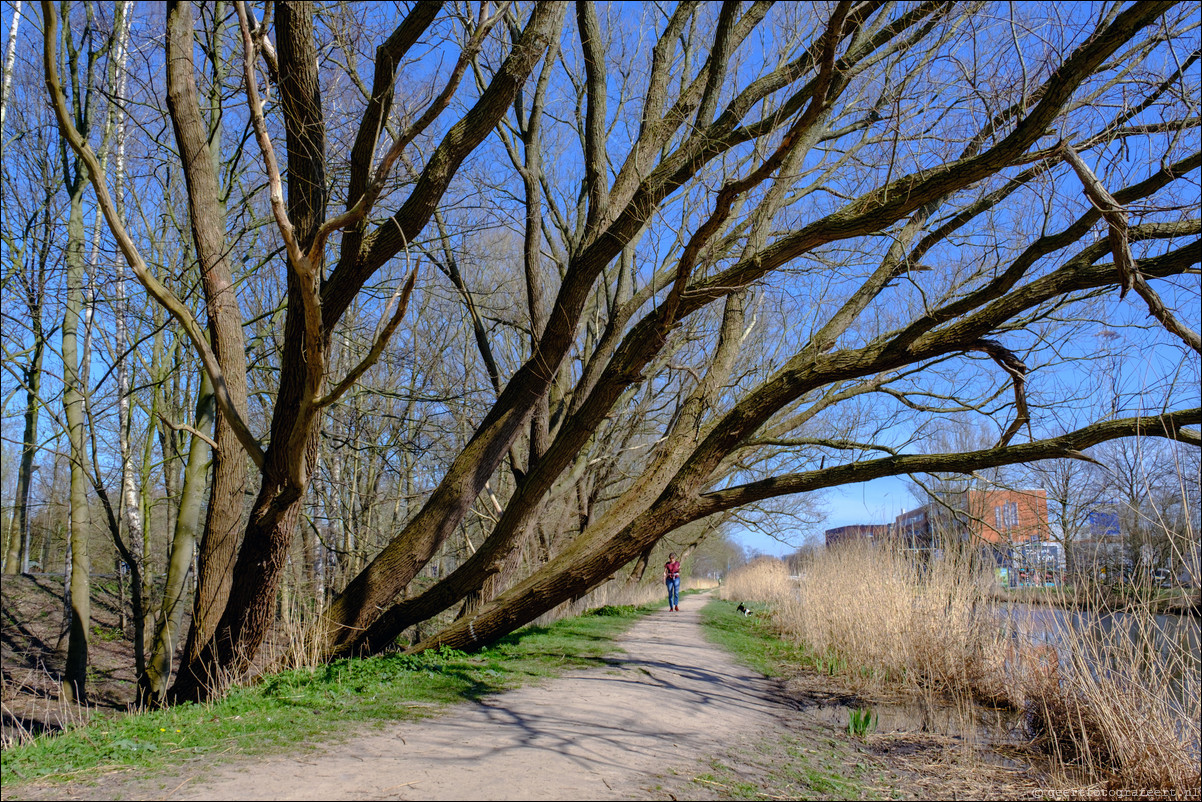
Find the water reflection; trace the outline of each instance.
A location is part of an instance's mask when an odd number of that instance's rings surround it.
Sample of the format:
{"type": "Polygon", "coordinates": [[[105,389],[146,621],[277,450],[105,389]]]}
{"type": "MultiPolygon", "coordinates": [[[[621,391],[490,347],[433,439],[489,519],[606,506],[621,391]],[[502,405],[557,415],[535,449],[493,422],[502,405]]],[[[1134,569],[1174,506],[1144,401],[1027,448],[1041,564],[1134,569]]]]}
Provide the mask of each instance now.
{"type": "MultiPolygon", "coordinates": [[[[1178,732],[1193,742],[1193,751],[1199,751],[1196,720],[1199,693],[1202,689],[1201,623],[1196,616],[1116,611],[1073,610],[1019,603],[999,604],[999,619],[1016,654],[1037,653],[1048,659],[1054,653],[1061,682],[1079,672],[1088,672],[1093,680],[1106,679],[1097,687],[1126,687],[1168,702],[1168,707],[1179,720],[1178,732]]],[[[1012,665],[1011,670],[1022,671],[1022,666],[1012,665]]]]}
{"type": "Polygon", "coordinates": [[[998,605],[1003,624],[1012,638],[1030,643],[1055,647],[1062,658],[1071,650],[1064,647],[1084,648],[1094,659],[1105,655],[1127,657],[1142,655],[1145,660],[1157,658],[1193,666],[1196,672],[1200,659],[1200,621],[1197,617],[1172,614],[1149,615],[1119,611],[1070,610],[1054,607],[1015,603],[998,605]]]}
{"type": "MultiPolygon", "coordinates": [[[[981,707],[968,710],[938,701],[919,698],[906,702],[878,702],[867,706],[877,718],[874,731],[886,734],[920,733],[972,739],[987,743],[1022,743],[1025,738],[1021,711],[981,707]]],[[[821,705],[813,710],[814,716],[842,730],[847,730],[855,705],[821,705]]]]}

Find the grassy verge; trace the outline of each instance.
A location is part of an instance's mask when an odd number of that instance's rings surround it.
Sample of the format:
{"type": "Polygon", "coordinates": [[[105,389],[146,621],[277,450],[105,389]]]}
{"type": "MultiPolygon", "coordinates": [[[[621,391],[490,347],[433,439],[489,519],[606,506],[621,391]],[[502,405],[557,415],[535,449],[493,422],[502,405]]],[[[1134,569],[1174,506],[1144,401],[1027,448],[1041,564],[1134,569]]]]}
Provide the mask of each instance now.
{"type": "Polygon", "coordinates": [[[381,723],[427,716],[450,703],[478,698],[574,668],[602,664],[604,656],[614,650],[614,638],[654,606],[608,606],[544,627],[530,627],[506,638],[486,650],[470,654],[451,650],[414,656],[390,655],[358,660],[344,660],[316,668],[295,670],[265,677],[254,685],[234,689],[226,698],[204,705],[183,705],[164,710],[99,719],[57,735],[46,735],[4,751],[0,781],[8,791],[11,783],[48,778],[79,779],[106,769],[135,768],[142,774],[158,773],[193,759],[204,759],[206,766],[222,756],[261,754],[318,740],[345,739],[381,723]]]}
{"type": "MultiPolygon", "coordinates": [[[[692,782],[723,799],[793,799],[810,798],[873,799],[880,798],[872,768],[856,753],[850,742],[828,738],[785,737],[755,744],[753,748],[710,760],[710,771],[692,778],[692,782]]],[[[724,649],[740,662],[765,676],[774,677],[793,673],[798,665],[823,670],[823,662],[804,647],[779,636],[766,604],[748,603],[753,615],[747,616],[737,612],[735,603],[714,599],[701,610],[701,622],[707,639],[724,649]]]]}
{"type": "Polygon", "coordinates": [[[769,617],[768,606],[762,603],[746,603],[753,613],[750,617],[737,612],[735,603],[713,599],[701,610],[701,623],[708,639],[726,650],[740,662],[765,676],[772,677],[781,676],[786,667],[792,665],[811,665],[813,661],[808,651],[803,646],[780,638],[769,617]]]}

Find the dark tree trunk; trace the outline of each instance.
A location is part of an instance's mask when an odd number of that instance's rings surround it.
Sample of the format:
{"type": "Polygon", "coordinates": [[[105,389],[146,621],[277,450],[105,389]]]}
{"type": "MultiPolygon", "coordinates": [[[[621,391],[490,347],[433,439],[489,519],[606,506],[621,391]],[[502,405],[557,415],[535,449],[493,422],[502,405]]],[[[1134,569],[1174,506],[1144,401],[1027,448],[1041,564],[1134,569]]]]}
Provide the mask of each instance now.
{"type": "MultiPolygon", "coordinates": [[[[167,5],[167,54],[168,104],[187,182],[192,232],[200,267],[208,317],[210,342],[222,371],[231,403],[245,419],[247,396],[245,349],[241,320],[225,243],[225,217],[217,179],[217,170],[209,144],[210,126],[201,116],[193,65],[193,20],[190,2],[174,0],[167,5]]],[[[196,662],[215,630],[218,619],[228,600],[243,517],[247,479],[246,454],[227,415],[219,408],[214,428],[213,478],[205,526],[199,548],[197,585],[193,603],[193,615],[180,676],[209,673],[196,662]]]]}
{"type": "MultiPolygon", "coordinates": [[[[248,666],[272,623],[277,593],[303,503],[313,450],[316,446],[317,418],[297,419],[305,386],[306,360],[326,360],[328,337],[320,343],[306,343],[304,308],[294,270],[287,273],[289,290],[279,390],[273,412],[269,448],[264,456],[261,483],[233,569],[223,573],[229,596],[222,608],[209,608],[210,617],[223,608],[212,638],[202,644],[197,638],[198,651],[183,666],[170,694],[175,700],[205,699],[214,689],[213,669],[238,677],[248,666]],[[302,483],[296,484],[294,466],[302,461],[302,483]],[[308,431],[296,432],[298,426],[306,426],[308,431]]],[[[285,3],[277,8],[280,89],[287,124],[288,180],[288,213],[301,246],[307,248],[325,214],[325,138],[313,25],[313,6],[309,3],[285,3]]],[[[240,508],[241,492],[226,500],[240,508]]],[[[238,317],[237,333],[241,342],[241,321],[238,317]]],[[[240,350],[237,356],[244,369],[244,356],[240,350]]],[[[234,302],[232,291],[223,295],[234,302]]]]}

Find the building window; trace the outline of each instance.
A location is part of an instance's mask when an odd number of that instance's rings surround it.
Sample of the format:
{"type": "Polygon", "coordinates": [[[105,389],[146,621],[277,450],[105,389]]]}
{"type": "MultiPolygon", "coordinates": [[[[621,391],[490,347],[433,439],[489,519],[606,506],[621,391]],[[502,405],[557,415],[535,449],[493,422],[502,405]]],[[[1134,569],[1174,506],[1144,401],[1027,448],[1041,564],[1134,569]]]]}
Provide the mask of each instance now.
{"type": "Polygon", "coordinates": [[[1003,515],[1005,523],[1008,528],[1017,528],[1018,524],[1018,511],[1016,502],[1005,502],[1003,509],[1003,515]]]}
{"type": "Polygon", "coordinates": [[[1018,511],[1016,502],[1004,502],[1002,505],[994,507],[996,529],[999,531],[1006,531],[1018,528],[1018,511]]]}

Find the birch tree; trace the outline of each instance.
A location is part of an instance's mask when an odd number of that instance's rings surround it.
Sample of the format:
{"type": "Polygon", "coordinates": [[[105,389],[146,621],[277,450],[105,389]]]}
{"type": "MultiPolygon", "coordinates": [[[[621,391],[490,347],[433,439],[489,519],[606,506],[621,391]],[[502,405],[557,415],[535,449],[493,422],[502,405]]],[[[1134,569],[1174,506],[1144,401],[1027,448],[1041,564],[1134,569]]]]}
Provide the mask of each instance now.
{"type": "MultiPolygon", "coordinates": [[[[1165,382],[1146,387],[1159,409],[1080,417],[1054,433],[1047,411],[1072,401],[1057,376],[1078,332],[1100,319],[1128,327],[1131,309],[1153,317],[1142,341],[1197,375],[1197,236],[1197,22],[1180,3],[1098,4],[1052,19],[1038,9],[949,3],[683,3],[667,8],[581,3],[414,5],[398,21],[362,12],[385,31],[361,81],[356,63],[335,64],[337,15],[303,2],[274,4],[263,18],[236,2],[244,117],[266,191],[240,200],[270,208],[284,311],[278,330],[278,382],[267,389],[265,432],[253,432],[237,286],[219,266],[230,257],[222,203],[211,178],[223,158],[187,131],[196,126],[189,5],[172,3],[167,25],[169,113],[188,183],[189,212],[204,283],[209,333],[147,268],[104,184],[94,186],[106,220],[139,282],[174,318],[203,362],[219,407],[216,458],[254,466],[257,493],[236,548],[201,560],[201,580],[229,590],[198,593],[198,616],[172,698],[200,699],[218,690],[213,678],[244,672],[265,635],[312,479],[323,420],[357,382],[383,380],[373,372],[414,300],[439,292],[456,298],[492,397],[463,420],[467,431],[444,462],[416,454],[410,470],[432,488],[330,602],[313,632],[325,658],[384,649],[405,629],[470,600],[458,621],[434,625],[417,648],[482,645],[598,585],[674,531],[773,500],[882,476],[972,470],[1073,455],[1100,442],[1142,434],[1198,444],[1197,390],[1165,382]],[[471,219],[508,231],[521,243],[519,313],[483,309],[500,278],[494,252],[472,276],[456,260],[472,246],[471,219]],[[992,421],[996,443],[966,452],[916,453],[913,443],[952,414],[992,421]],[[467,560],[419,594],[412,582],[480,508],[490,511],[467,560]],[[371,344],[358,362],[342,365],[334,348],[354,311],[377,315],[371,344]],[[548,544],[533,561],[522,556],[541,532],[548,544]],[[572,497],[579,514],[571,527],[560,523],[572,497]],[[419,253],[438,269],[414,273],[419,253]],[[340,124],[354,89],[352,125],[340,124]]],[[[91,147],[70,118],[57,74],[55,9],[44,3],[46,83],[64,136],[89,164],[91,147]]],[[[241,491],[215,482],[210,505],[240,505],[241,491]]],[[[444,332],[446,319],[415,318],[415,337],[444,332]]]]}

